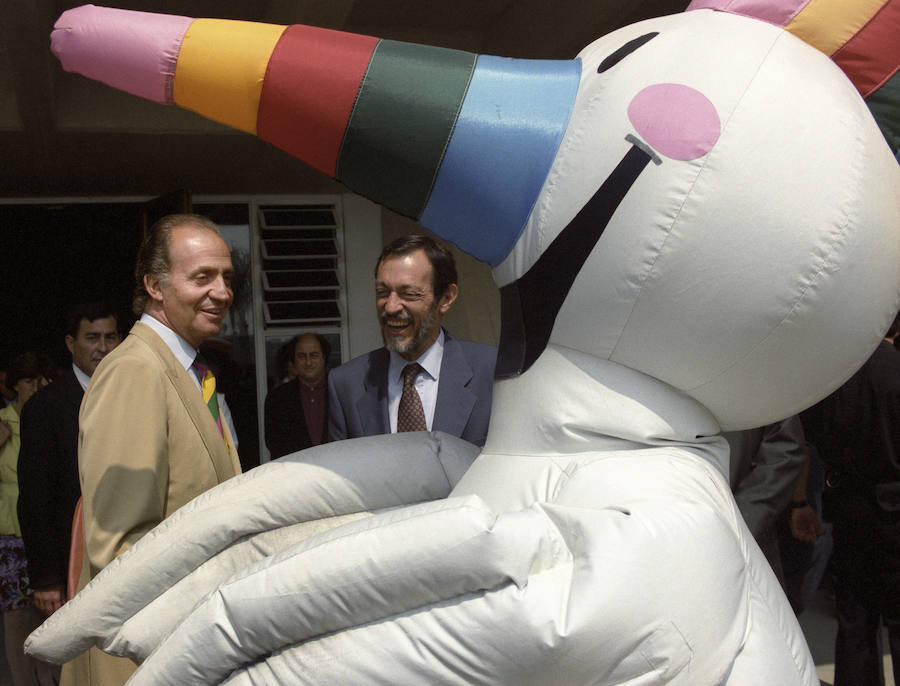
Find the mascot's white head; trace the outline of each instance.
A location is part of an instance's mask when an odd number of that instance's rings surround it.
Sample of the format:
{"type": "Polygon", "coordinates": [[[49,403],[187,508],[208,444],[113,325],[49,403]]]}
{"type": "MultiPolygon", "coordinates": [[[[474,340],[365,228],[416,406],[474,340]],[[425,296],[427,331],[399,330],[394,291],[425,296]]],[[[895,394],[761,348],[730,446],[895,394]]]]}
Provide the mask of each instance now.
{"type": "MultiPolygon", "coordinates": [[[[526,374],[548,344],[568,347],[659,379],[705,406],[726,430],[762,425],[801,411],[841,384],[870,354],[900,306],[900,169],[858,91],[833,60],[806,42],[834,45],[810,28],[805,0],[783,0],[762,21],[706,8],[639,23],[606,35],[570,61],[512,60],[383,40],[298,25],[288,27],[153,15],[87,6],[68,11],[57,22],[52,44],[64,67],[159,102],[179,104],[263,138],[378,202],[420,221],[422,225],[493,266],[503,305],[498,377],[526,374]],[[797,24],[803,41],[782,28],[797,24]]],[[[896,63],[880,64],[878,36],[897,36],[896,25],[852,42],[849,61],[864,68],[871,93],[897,74],[896,63]]],[[[896,14],[867,7],[857,23],[899,22],[896,14]]],[[[724,0],[729,9],[746,3],[724,0]]],[[[897,51],[882,50],[895,63],[897,51]]]]}
{"type": "Polygon", "coordinates": [[[842,383],[875,347],[900,305],[900,170],[857,90],[830,59],[785,31],[770,24],[720,12],[695,11],[634,24],[600,39],[581,52],[581,77],[573,111],[557,155],[519,240],[493,272],[503,295],[504,336],[501,356],[502,374],[526,369],[549,341],[603,358],[662,380],[708,407],[725,430],[760,426],[802,410],[842,383]]]}

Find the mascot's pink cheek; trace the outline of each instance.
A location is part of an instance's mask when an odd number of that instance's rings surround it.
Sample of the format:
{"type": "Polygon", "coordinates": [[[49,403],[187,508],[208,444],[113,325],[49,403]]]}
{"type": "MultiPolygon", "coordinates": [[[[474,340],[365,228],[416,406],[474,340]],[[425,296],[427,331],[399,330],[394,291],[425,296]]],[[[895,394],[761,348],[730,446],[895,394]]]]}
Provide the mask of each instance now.
{"type": "Polygon", "coordinates": [[[679,84],[656,84],[643,89],[632,100],[628,108],[629,119],[642,139],[658,152],[672,159],[687,161],[701,157],[711,150],[720,135],[720,121],[715,108],[708,98],[695,89],[679,84]]]}

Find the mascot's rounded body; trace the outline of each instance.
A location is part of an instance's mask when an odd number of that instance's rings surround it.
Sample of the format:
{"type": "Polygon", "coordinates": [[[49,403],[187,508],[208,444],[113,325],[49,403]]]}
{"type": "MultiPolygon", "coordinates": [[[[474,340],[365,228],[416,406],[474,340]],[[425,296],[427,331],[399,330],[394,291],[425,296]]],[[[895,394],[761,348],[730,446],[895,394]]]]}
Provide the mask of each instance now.
{"type": "MultiPolygon", "coordinates": [[[[719,432],[762,425],[798,412],[843,383],[873,350],[900,305],[900,170],[855,88],[829,59],[777,26],[727,13],[699,10],[634,24],[602,38],[579,54],[580,80],[557,151],[521,230],[487,239],[505,311],[491,424],[486,446],[466,473],[440,477],[444,493],[418,476],[394,477],[386,465],[411,445],[397,436],[327,445],[262,467],[200,497],[143,539],[31,637],[28,650],[65,660],[91,642],[144,661],[132,684],[346,684],[351,683],[813,686],[819,679],[792,611],[735,506],[727,485],[728,449],[719,432]],[[239,561],[230,551],[276,529],[286,532],[276,555],[264,547],[239,561]],[[300,522],[330,518],[337,527],[288,535],[300,522]],[[141,569],[168,540],[179,542],[179,554],[141,569]],[[66,614],[79,617],[79,638],[66,637],[66,614]],[[106,610],[108,596],[129,598],[129,605],[106,610]],[[356,522],[339,518],[362,510],[378,512],[356,522]],[[305,513],[285,515],[285,510],[302,500],[305,513]]],[[[477,185],[468,196],[476,206],[504,200],[479,196],[477,185]]]]}

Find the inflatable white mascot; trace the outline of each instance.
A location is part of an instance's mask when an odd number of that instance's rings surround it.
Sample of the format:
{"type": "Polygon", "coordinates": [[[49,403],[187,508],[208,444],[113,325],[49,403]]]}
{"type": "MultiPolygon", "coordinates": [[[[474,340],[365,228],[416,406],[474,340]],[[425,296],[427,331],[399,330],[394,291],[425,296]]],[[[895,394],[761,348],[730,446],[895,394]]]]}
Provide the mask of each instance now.
{"type": "MultiPolygon", "coordinates": [[[[743,1],[640,22],[598,39],[571,61],[511,60],[317,29],[155,15],[86,6],[64,13],[52,42],[65,67],[160,102],[174,102],[259,136],[421,224],[492,266],[502,299],[502,330],[490,430],[483,452],[441,434],[396,435],[342,442],[290,455],[223,484],[187,505],[118,559],[28,639],[28,652],[57,661],[67,660],[92,645],[142,662],[131,685],[202,684],[417,684],[779,686],[818,685],[812,660],[791,609],[739,515],[727,486],[728,448],[719,431],[762,425],[798,412],[839,386],[869,356],[900,306],[900,168],[860,93],[829,55],[855,40],[816,37],[823,11],[862,27],[881,26],[896,47],[898,3],[847,3],[783,0],[761,19],[741,16],[743,1]]],[[[877,89],[897,72],[856,43],[851,60],[877,89]]]]}

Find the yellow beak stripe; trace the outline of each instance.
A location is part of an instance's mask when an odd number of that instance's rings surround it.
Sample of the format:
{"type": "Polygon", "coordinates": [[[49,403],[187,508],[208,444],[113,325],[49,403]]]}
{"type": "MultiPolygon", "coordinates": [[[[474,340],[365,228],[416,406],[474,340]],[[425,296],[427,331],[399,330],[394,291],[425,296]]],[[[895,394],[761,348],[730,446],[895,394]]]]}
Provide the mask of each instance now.
{"type": "Polygon", "coordinates": [[[183,40],[176,67],[173,90],[174,102],[180,106],[194,111],[208,118],[255,135],[257,134],[257,114],[261,92],[269,60],[276,45],[286,27],[262,23],[209,19],[196,19],[188,29],[183,40]]]}
{"type": "Polygon", "coordinates": [[[784,28],[826,54],[831,56],[864,27],[881,8],[886,4],[886,0],[855,0],[851,2],[844,0],[811,0],[784,28]]]}

